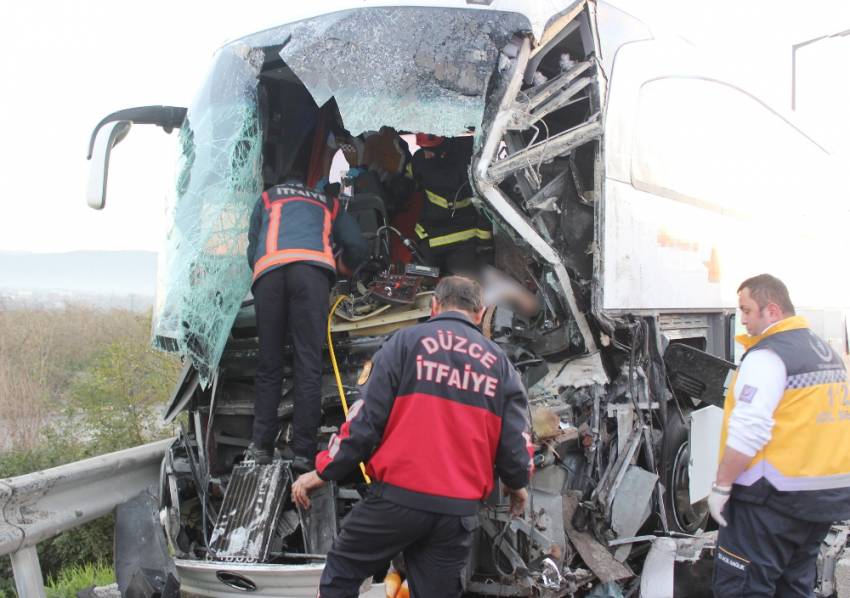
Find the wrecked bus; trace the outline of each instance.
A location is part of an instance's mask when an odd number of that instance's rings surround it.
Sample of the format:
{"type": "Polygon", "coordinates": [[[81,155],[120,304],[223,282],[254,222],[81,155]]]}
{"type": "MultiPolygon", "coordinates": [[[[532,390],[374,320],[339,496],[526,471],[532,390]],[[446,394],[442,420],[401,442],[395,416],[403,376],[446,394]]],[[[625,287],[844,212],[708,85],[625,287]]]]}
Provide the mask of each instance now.
{"type": "MultiPolygon", "coordinates": [[[[257,343],[246,253],[248,218],[256,200],[293,162],[291,147],[324,144],[331,111],[352,137],[351,151],[374,177],[370,186],[345,185],[341,197],[371,244],[370,266],[335,284],[325,356],[320,437],[325,443],[344,421],[344,402],[357,400],[359,375],[389,333],[427,318],[434,273],[396,247],[408,237],[394,224],[412,208],[394,198],[391,182],[404,173],[403,135],[420,131],[445,136],[475,135],[468,171],[474,203],[493,227],[493,268],[537,296],[539,307],[531,316],[508,302],[490,304],[481,328],[512,358],[528,390],[536,453],[529,508],[524,518],[510,520],[504,499],[495,493],[485,504],[464,580],[468,596],[572,596],[662,595],[673,583],[673,560],[696,561],[711,546],[706,498],[716,465],[719,414],[727,375],[734,366],[735,287],[756,268],[785,277],[801,306],[831,303],[811,279],[817,265],[800,274],[800,257],[813,242],[836,251],[841,222],[821,222],[829,200],[826,151],[776,112],[721,75],[683,39],[656,39],[648,25],[606,3],[526,0],[351,4],[351,8],[278,25],[228,43],[217,52],[207,79],[189,108],[153,106],[121,110],[102,119],[91,136],[89,205],[103,208],[110,152],[134,124],[153,124],[178,133],[178,172],[168,207],[172,222],[161,256],[153,335],[154,346],[181,354],[185,365],[164,420],[186,413],[185,426],[165,456],[156,506],[131,516],[155,513],[173,561],[145,582],[152,592],[168,586],[166,571],[175,572],[183,596],[314,596],[325,554],[343,517],[360,498],[366,484],[360,473],[318,495],[310,512],[300,512],[287,495],[292,473],[281,459],[259,473],[241,461],[251,436],[257,343]],[[650,576],[647,555],[662,539],[673,543],[674,558],[656,560],[650,576]]],[[[286,367],[278,448],[291,438],[291,366],[286,367]]],[[[825,334],[843,354],[848,352],[840,309],[820,314],[834,324],[825,334]]],[[[833,279],[828,295],[839,309],[848,283],[833,279]]],[[[384,597],[380,575],[365,593],[384,597]]],[[[122,588],[139,578],[117,571],[122,588]]]]}

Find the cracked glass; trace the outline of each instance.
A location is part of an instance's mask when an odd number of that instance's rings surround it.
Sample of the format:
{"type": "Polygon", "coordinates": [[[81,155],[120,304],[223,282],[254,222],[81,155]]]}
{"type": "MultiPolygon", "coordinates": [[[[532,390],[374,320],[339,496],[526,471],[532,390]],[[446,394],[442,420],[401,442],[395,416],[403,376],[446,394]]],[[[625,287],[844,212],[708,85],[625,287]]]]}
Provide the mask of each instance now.
{"type": "Polygon", "coordinates": [[[238,43],[218,51],[209,76],[188,112],[179,135],[179,153],[176,183],[168,204],[170,227],[161,257],[158,299],[154,316],[154,345],[165,350],[178,351],[193,362],[205,386],[219,361],[235,316],[250,287],[251,273],[246,261],[248,218],[262,189],[262,138],[257,110],[257,78],[263,63],[263,53],[238,43]]]}
{"type": "Polygon", "coordinates": [[[514,13],[409,7],[405,8],[376,8],[346,11],[296,24],[289,41],[280,52],[281,57],[304,83],[319,106],[334,96],[346,128],[354,134],[389,126],[399,130],[428,132],[438,135],[458,135],[470,128],[480,127],[488,85],[498,62],[499,53],[515,33],[528,28],[528,20],[514,13]]]}
{"type": "Polygon", "coordinates": [[[295,24],[290,38],[279,53],[281,57],[306,86],[319,106],[332,97],[336,99],[345,127],[354,135],[369,130],[377,130],[383,125],[402,130],[452,136],[480,126],[489,81],[498,63],[499,53],[515,33],[529,29],[527,18],[514,13],[409,7],[405,8],[376,8],[345,11],[295,24]]]}
{"type": "MultiPolygon", "coordinates": [[[[525,16],[497,11],[398,7],[394,8],[367,8],[338,12],[259,32],[219,49],[205,83],[189,109],[179,135],[178,173],[168,204],[170,227],[160,259],[157,303],[154,314],[154,346],[183,355],[193,363],[205,388],[218,365],[239,307],[250,291],[251,273],[245,256],[249,216],[263,189],[263,124],[268,112],[260,78],[265,63],[271,78],[281,59],[315,100],[314,110],[335,98],[345,127],[353,134],[388,126],[401,130],[457,135],[481,125],[487,91],[500,63],[500,51],[516,33],[530,29],[525,16]]],[[[289,117],[303,125],[303,119],[290,112],[289,117]]],[[[290,131],[284,138],[292,140],[296,132],[290,131]]]]}

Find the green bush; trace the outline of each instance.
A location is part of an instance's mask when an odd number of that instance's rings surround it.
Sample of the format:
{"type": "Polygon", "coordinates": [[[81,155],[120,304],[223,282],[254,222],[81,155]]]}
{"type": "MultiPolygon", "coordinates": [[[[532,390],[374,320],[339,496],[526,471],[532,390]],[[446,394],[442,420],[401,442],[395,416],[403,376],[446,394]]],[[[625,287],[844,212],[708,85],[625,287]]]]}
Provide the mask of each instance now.
{"type": "MultiPolygon", "coordinates": [[[[40,366],[25,372],[42,389],[53,388],[58,395],[40,403],[50,405],[50,423],[37,430],[37,443],[15,445],[21,448],[0,452],[0,479],[19,475],[142,444],[174,432],[158,426],[160,408],[169,396],[179,370],[179,361],[172,356],[153,351],[148,344],[149,318],[127,313],[107,313],[103,318],[103,329],[93,332],[101,320],[98,312],[79,309],[68,319],[56,318],[50,313],[36,312],[5,319],[20,329],[18,335],[0,335],[4,340],[0,345],[0,391],[3,387],[3,372],[18,372],[30,362],[24,360],[12,361],[16,350],[24,351],[30,339],[40,337],[40,327],[46,324],[56,328],[50,335],[53,342],[44,348],[40,366]],[[51,363],[49,374],[43,363],[51,363]]],[[[64,579],[81,579],[93,571],[100,574],[102,566],[92,564],[112,562],[114,516],[110,515],[59,535],[37,545],[43,574],[54,582],[57,592],[65,592],[64,579]]],[[[15,597],[10,559],[0,558],[0,598],[15,597]]],[[[22,412],[21,417],[31,422],[30,413],[22,412]]],[[[75,590],[100,582],[88,581],[75,590]]],[[[75,595],[48,592],[49,596],[75,595]]],[[[9,314],[0,312],[0,321],[9,314]]]]}
{"type": "Polygon", "coordinates": [[[178,365],[173,357],[134,342],[120,340],[112,343],[93,357],[90,363],[72,380],[69,392],[66,428],[80,426],[92,436],[91,443],[102,453],[139,445],[168,434],[171,430],[163,430],[159,425],[159,407],[167,399],[175,381],[178,365]]]}
{"type": "Polygon", "coordinates": [[[106,586],[115,582],[115,576],[112,566],[104,562],[100,562],[95,564],[75,565],[62,569],[56,577],[49,577],[46,586],[46,593],[48,598],[76,598],[77,592],[92,585],[99,586],[106,586]]]}
{"type": "MultiPolygon", "coordinates": [[[[68,531],[38,544],[39,558],[43,574],[48,578],[53,577],[58,579],[65,567],[81,567],[97,562],[112,561],[114,515],[109,515],[68,531]]],[[[95,445],[77,442],[55,433],[46,433],[46,442],[36,449],[0,453],[0,478],[11,477],[37,470],[49,468],[93,456],[99,452],[95,445]]],[[[15,596],[11,562],[7,556],[0,560],[0,598],[11,598],[15,596]]]]}
{"type": "Polygon", "coordinates": [[[53,430],[46,430],[42,432],[42,442],[37,448],[0,452],[0,478],[13,477],[57,466],[84,458],[86,452],[84,444],[68,436],[58,433],[53,430]]]}
{"type": "Polygon", "coordinates": [[[58,310],[36,308],[28,309],[0,310],[0,431],[5,436],[0,438],[0,450],[33,448],[42,443],[41,434],[64,408],[67,390],[72,379],[92,361],[93,356],[101,352],[111,343],[124,340],[140,347],[148,347],[151,327],[150,315],[139,314],[121,310],[105,311],[79,306],[58,310]]]}

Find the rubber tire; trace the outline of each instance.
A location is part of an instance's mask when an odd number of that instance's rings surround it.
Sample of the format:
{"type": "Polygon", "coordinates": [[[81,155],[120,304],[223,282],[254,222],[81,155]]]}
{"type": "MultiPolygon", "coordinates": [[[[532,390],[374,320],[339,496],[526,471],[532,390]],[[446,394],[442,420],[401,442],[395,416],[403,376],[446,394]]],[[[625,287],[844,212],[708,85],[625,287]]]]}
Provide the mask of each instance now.
{"type": "MultiPolygon", "coordinates": [[[[683,422],[675,405],[670,405],[669,413],[662,442],[661,458],[662,462],[662,482],[665,488],[664,503],[668,526],[671,531],[693,534],[699,529],[706,529],[709,516],[707,502],[703,500],[694,505],[690,505],[687,495],[688,430],[687,425],[683,422]],[[675,489],[678,484],[679,492],[675,489]]],[[[686,419],[689,413],[685,412],[686,419]]]]}

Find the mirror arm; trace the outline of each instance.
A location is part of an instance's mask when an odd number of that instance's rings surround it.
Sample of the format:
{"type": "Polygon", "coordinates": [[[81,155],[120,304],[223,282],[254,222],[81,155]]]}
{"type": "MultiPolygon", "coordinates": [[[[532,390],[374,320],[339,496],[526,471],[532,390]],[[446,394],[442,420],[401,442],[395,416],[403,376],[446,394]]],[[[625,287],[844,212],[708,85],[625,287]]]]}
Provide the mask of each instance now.
{"type": "Polygon", "coordinates": [[[116,121],[126,121],[136,124],[152,124],[160,126],[166,133],[170,133],[173,129],[181,126],[187,112],[187,108],[170,106],[146,106],[119,110],[103,118],[94,129],[90,139],[87,156],[87,160],[91,160],[96,137],[101,128],[108,123],[116,121]]]}

